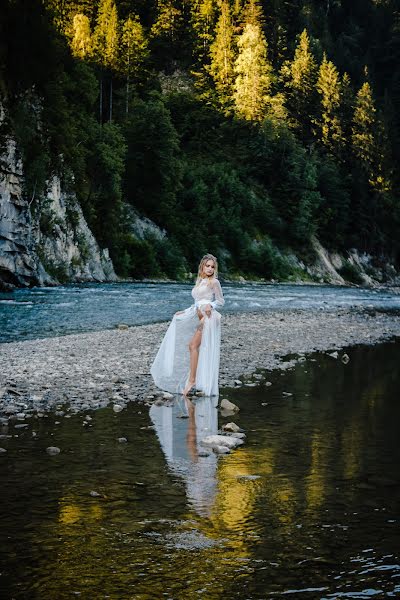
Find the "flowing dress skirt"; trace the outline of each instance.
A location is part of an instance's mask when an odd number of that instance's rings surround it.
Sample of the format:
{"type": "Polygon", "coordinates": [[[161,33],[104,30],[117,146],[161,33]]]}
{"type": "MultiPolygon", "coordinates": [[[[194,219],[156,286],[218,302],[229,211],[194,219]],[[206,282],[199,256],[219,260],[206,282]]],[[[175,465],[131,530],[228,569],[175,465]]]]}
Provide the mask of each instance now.
{"type": "MultiPolygon", "coordinates": [[[[189,343],[200,323],[195,306],[193,304],[181,314],[174,316],[170,324],[159,349],[150,371],[156,385],[161,389],[174,394],[180,394],[187,384],[190,368],[190,360],[189,343]]],[[[205,316],[199,355],[195,387],[199,390],[203,391],[206,396],[218,396],[218,385],[221,332],[220,326],[221,314],[213,309],[210,318],[205,316]]]]}

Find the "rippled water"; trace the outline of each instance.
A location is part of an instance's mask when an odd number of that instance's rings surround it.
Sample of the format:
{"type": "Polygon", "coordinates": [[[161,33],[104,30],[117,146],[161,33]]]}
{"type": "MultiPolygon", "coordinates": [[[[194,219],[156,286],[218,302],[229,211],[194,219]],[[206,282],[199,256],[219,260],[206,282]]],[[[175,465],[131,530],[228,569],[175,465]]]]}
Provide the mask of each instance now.
{"type": "Polygon", "coordinates": [[[319,354],[287,372],[266,375],[273,385],[231,390],[225,395],[241,407],[234,419],[247,433],[247,443],[230,455],[217,458],[199,444],[201,437],[226,422],[210,399],[196,399],[194,407],[180,400],[170,407],[130,405],[117,415],[109,407],[90,414],[89,426],[83,426],[84,415],[61,416],[56,414],[28,420],[28,428],[1,430],[0,444],[8,452],[0,455],[0,597],[51,600],[75,597],[147,600],[151,598],[187,599],[338,598],[399,598],[400,590],[399,464],[400,460],[399,430],[400,343],[349,350],[350,364],[319,354]],[[44,450],[48,445],[61,447],[60,455],[50,458],[44,450]],[[128,443],[118,443],[118,437],[127,437],[128,443]]]}
{"type": "MultiPolygon", "coordinates": [[[[17,290],[10,294],[0,293],[0,342],[53,336],[76,332],[98,330],[112,328],[121,322],[132,325],[168,320],[175,311],[189,306],[192,302],[190,291],[192,286],[187,284],[118,283],[114,284],[89,284],[62,286],[54,288],[35,288],[27,290],[17,290]]],[[[361,306],[388,310],[400,308],[400,295],[390,291],[347,287],[274,284],[224,284],[223,288],[226,298],[225,310],[235,312],[275,309],[310,308],[324,310],[333,308],[361,306]]]]}

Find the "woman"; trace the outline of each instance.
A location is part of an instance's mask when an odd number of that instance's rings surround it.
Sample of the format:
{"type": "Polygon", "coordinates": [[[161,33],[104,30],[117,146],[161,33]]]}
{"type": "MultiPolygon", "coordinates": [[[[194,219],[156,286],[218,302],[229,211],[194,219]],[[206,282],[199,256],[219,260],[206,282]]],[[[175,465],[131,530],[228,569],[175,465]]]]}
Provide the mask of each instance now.
{"type": "Polygon", "coordinates": [[[157,386],[172,393],[182,393],[187,396],[193,389],[201,390],[206,396],[218,395],[218,382],[220,351],[220,315],[216,308],[224,305],[224,300],[220,284],[217,278],[218,268],[217,260],[212,254],[206,254],[200,261],[196,283],[192,293],[195,303],[184,311],[177,312],[174,316],[161,345],[151,368],[151,373],[157,386]]]}

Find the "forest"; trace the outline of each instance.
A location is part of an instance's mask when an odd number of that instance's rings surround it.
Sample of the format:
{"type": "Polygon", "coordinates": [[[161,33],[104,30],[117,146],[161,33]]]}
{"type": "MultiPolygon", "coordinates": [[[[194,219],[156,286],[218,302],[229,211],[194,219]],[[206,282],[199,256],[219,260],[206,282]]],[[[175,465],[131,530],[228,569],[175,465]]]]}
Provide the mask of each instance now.
{"type": "Polygon", "coordinates": [[[157,277],[182,278],[195,268],[200,256],[207,251],[219,256],[223,272],[266,278],[286,278],[291,272],[284,253],[289,249],[305,259],[311,255],[314,236],[328,249],[344,252],[351,247],[372,254],[377,262],[388,259],[400,263],[400,4],[398,0],[47,0],[5,0],[0,7],[0,99],[8,114],[0,129],[0,145],[11,131],[18,143],[25,172],[24,192],[32,201],[31,210],[39,217],[42,228],[51,231],[52,217],[46,210],[45,191],[50,174],[57,173],[71,197],[69,219],[74,220],[74,203],[78,202],[100,246],[108,249],[120,277],[157,277]],[[132,213],[147,217],[167,233],[162,237],[150,233],[141,240],[131,230],[132,213]]]}

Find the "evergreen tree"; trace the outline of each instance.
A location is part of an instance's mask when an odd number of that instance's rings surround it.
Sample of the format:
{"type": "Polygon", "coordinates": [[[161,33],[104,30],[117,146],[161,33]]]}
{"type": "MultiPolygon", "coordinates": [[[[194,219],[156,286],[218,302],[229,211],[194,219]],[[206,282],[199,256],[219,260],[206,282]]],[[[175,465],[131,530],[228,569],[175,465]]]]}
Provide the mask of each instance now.
{"type": "Polygon", "coordinates": [[[194,34],[195,34],[195,53],[200,64],[207,64],[210,51],[210,46],[213,39],[213,35],[216,11],[215,0],[194,0],[191,10],[191,22],[194,34]]]}
{"type": "MultiPolygon", "coordinates": [[[[94,56],[96,61],[101,67],[109,70],[116,69],[118,64],[118,18],[116,6],[113,0],[101,0],[98,11],[96,25],[93,36],[93,40],[94,56]]],[[[100,104],[99,108],[100,114],[100,122],[102,122],[103,116],[103,77],[101,73],[100,84],[100,104]]],[[[110,80],[109,107],[109,120],[111,123],[112,117],[113,89],[112,74],[110,80]]]]}
{"type": "Polygon", "coordinates": [[[220,15],[217,23],[215,39],[210,48],[211,62],[209,70],[215,84],[222,105],[226,105],[231,101],[233,88],[234,64],[233,30],[229,3],[228,0],[222,0],[220,7],[220,15]]]}
{"type": "Polygon", "coordinates": [[[171,44],[176,41],[178,37],[180,28],[182,27],[183,17],[182,11],[178,6],[178,2],[175,0],[157,0],[157,18],[151,29],[151,36],[169,40],[171,44]]]}
{"type": "Polygon", "coordinates": [[[73,37],[71,43],[71,48],[74,55],[81,59],[87,58],[92,53],[92,44],[90,24],[88,17],[78,12],[73,19],[73,37]]]}
{"type": "Polygon", "coordinates": [[[319,69],[319,74],[317,84],[317,89],[321,97],[321,116],[317,123],[320,133],[320,138],[322,143],[330,152],[339,156],[341,148],[344,142],[342,126],[340,120],[341,92],[341,86],[340,77],[337,69],[333,63],[327,60],[325,53],[324,57],[319,69]]]}
{"type": "Polygon", "coordinates": [[[255,0],[251,0],[247,6],[246,13],[249,17],[249,22],[245,22],[243,32],[238,39],[238,55],[234,67],[236,77],[234,85],[234,102],[237,115],[247,120],[253,121],[262,120],[265,116],[267,97],[271,87],[272,79],[272,68],[267,59],[267,43],[259,20],[260,10],[258,4],[255,0]]]}
{"type": "Polygon", "coordinates": [[[376,110],[372,94],[372,90],[368,81],[365,81],[357,94],[353,119],[352,138],[352,146],[354,155],[370,179],[373,173],[375,147],[374,136],[374,132],[376,120],[376,110]]]}
{"type": "Polygon", "coordinates": [[[303,30],[300,36],[299,42],[296,48],[293,61],[285,63],[282,68],[282,75],[286,83],[287,90],[288,108],[295,120],[296,126],[305,141],[311,141],[312,137],[312,123],[315,117],[316,109],[316,86],[318,71],[316,62],[310,47],[310,41],[306,30],[303,30]]]}
{"type": "Polygon", "coordinates": [[[93,36],[93,42],[96,61],[106,68],[111,69],[117,67],[118,53],[118,19],[116,6],[113,0],[100,0],[95,29],[93,36]]]}
{"type": "Polygon", "coordinates": [[[139,75],[141,67],[148,55],[148,43],[143,28],[137,15],[131,15],[123,22],[120,46],[120,69],[126,78],[126,96],[125,109],[127,114],[129,110],[129,104],[130,84],[133,78],[139,75]]]}

